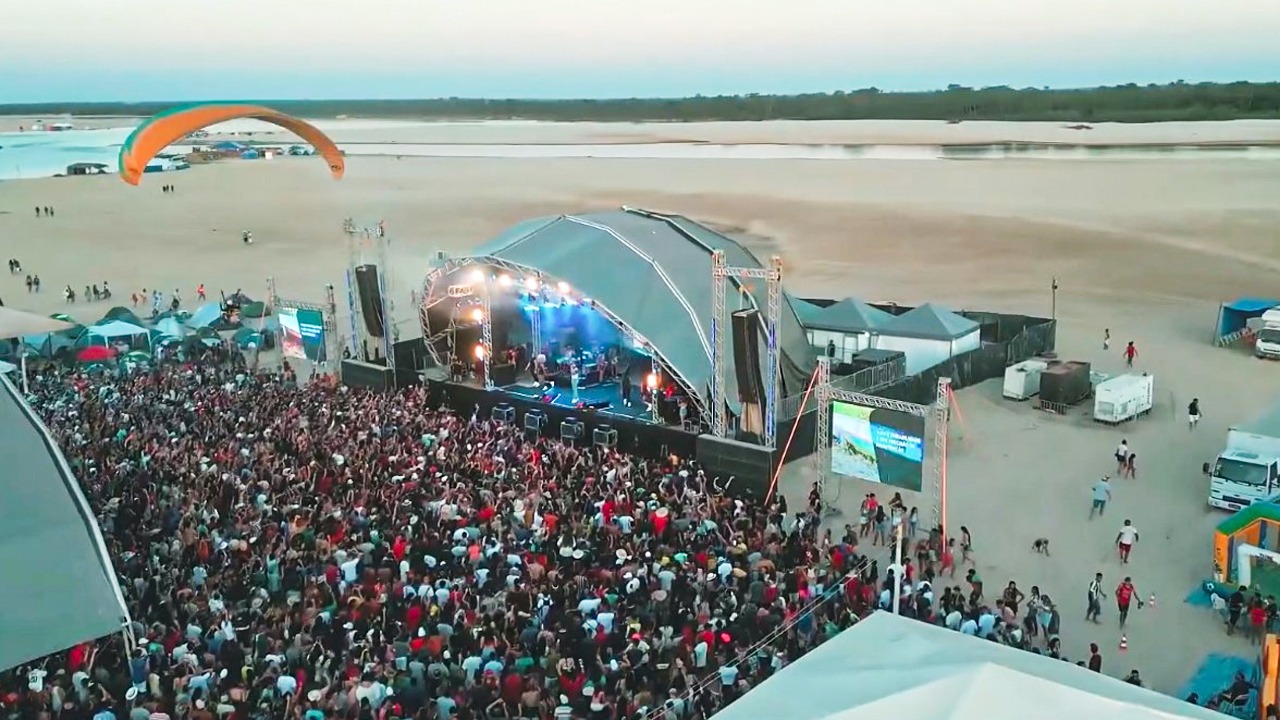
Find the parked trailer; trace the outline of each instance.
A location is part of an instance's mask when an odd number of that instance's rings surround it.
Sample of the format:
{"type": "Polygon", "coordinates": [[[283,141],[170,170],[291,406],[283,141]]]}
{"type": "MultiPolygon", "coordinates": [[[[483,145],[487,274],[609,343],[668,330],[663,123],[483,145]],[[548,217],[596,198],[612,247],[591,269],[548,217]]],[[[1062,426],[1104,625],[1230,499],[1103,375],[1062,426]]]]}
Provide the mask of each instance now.
{"type": "Polygon", "coordinates": [[[1095,387],[1094,421],[1116,424],[1137,418],[1150,412],[1153,406],[1154,392],[1154,376],[1147,374],[1126,374],[1104,381],[1095,387]]]}
{"type": "Polygon", "coordinates": [[[1004,398],[1016,400],[1025,400],[1039,393],[1041,374],[1049,365],[1048,361],[1032,359],[1009,366],[1006,370],[1004,378],[1003,393],[1004,398]]]}

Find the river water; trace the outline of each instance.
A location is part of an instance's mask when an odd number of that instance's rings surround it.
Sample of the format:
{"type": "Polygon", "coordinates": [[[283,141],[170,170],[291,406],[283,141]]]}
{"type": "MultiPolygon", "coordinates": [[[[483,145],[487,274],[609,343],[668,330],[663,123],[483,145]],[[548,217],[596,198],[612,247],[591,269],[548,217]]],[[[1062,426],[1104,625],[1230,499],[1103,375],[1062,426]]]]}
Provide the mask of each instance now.
{"type": "MultiPolygon", "coordinates": [[[[1198,146],[1125,146],[1097,147],[1038,144],[1007,144],[960,146],[915,145],[720,144],[675,142],[671,143],[603,144],[436,144],[414,143],[339,143],[348,156],[374,156],[543,159],[558,158],[770,160],[810,160],[835,161],[882,160],[918,161],[935,160],[1058,160],[1064,161],[1205,160],[1280,160],[1280,147],[1260,146],[1230,147],[1198,146]]],[[[105,163],[113,172],[117,167],[117,154],[132,128],[50,132],[0,133],[0,179],[14,179],[48,177],[65,172],[67,165],[79,162],[105,163]]]]}

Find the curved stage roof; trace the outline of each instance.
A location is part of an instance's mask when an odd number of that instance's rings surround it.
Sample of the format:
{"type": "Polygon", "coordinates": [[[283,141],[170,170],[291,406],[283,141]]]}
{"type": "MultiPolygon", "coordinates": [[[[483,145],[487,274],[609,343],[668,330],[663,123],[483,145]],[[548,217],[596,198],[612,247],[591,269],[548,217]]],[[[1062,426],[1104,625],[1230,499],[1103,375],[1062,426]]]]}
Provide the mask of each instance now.
{"type": "MultiPolygon", "coordinates": [[[[734,240],[686,218],[626,208],[616,211],[531,219],[517,224],[469,254],[478,261],[491,258],[526,267],[567,283],[608,310],[650,342],[667,365],[699,395],[705,406],[711,379],[710,322],[712,314],[711,258],[713,250],[724,250],[729,267],[764,267],[751,252],[734,240]]],[[[789,296],[783,293],[779,335],[780,397],[803,390],[816,360],[789,296]]],[[[767,310],[767,285],[764,280],[746,282],[731,278],[726,289],[726,311],[757,307],[764,321],[767,310]]],[[[731,335],[726,338],[726,398],[731,408],[738,408],[731,335]]],[[[759,342],[761,373],[766,372],[764,337],[759,342]]],[[[728,322],[722,331],[732,333],[728,322]]]]}

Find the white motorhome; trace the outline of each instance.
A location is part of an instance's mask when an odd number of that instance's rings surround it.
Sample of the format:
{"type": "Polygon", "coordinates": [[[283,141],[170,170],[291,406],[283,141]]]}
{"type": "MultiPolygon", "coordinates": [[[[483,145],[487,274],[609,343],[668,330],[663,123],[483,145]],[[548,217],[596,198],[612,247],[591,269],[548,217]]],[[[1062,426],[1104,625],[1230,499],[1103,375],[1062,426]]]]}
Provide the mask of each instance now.
{"type": "Polygon", "coordinates": [[[1274,308],[1267,311],[1261,316],[1262,326],[1256,333],[1254,349],[1255,355],[1260,358],[1271,359],[1280,359],[1280,308],[1274,308]]]}
{"type": "Polygon", "coordinates": [[[1280,398],[1254,421],[1230,428],[1227,437],[1226,446],[1211,465],[1209,473],[1210,479],[1208,504],[1213,507],[1236,511],[1280,493],[1280,398]]]}

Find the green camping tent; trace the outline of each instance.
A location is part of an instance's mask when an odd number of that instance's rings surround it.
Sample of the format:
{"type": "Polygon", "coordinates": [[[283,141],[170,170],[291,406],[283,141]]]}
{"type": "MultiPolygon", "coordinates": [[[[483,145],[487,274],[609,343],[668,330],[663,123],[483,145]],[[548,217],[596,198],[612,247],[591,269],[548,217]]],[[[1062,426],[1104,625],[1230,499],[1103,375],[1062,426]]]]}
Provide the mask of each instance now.
{"type": "Polygon", "coordinates": [[[138,315],[128,308],[123,306],[117,306],[110,309],[97,324],[101,324],[113,321],[122,321],[141,326],[145,326],[144,322],[138,315]]]}

